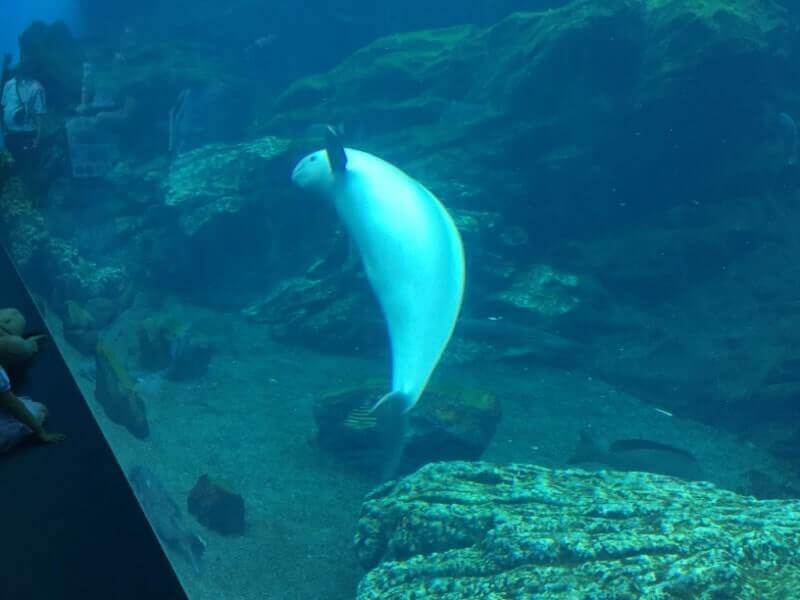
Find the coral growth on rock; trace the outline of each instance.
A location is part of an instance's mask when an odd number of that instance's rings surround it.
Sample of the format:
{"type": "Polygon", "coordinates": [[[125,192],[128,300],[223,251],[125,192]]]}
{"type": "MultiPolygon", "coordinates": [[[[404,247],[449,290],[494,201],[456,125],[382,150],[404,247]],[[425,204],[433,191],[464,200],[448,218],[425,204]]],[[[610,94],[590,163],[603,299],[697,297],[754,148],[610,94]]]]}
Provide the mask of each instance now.
{"type": "Polygon", "coordinates": [[[389,600],[413,597],[461,599],[484,598],[553,598],[598,597],[634,600],[642,597],[775,599],[791,597],[800,583],[797,552],[798,501],[761,501],[718,489],[707,483],[692,483],[657,475],[638,473],[555,471],[528,465],[501,466],[482,463],[442,463],[427,466],[406,479],[388,483],[369,494],[363,507],[355,542],[361,564],[370,570],[359,585],[358,600],[389,600]]]}

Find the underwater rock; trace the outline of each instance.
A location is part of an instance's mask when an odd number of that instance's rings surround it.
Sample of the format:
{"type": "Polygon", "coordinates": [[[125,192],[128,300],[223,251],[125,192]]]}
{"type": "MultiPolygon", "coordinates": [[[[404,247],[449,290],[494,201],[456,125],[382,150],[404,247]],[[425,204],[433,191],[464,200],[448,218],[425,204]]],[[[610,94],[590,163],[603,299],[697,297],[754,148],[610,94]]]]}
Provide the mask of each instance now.
{"type": "Polygon", "coordinates": [[[733,190],[751,189],[766,177],[751,166],[752,153],[739,151],[758,134],[762,109],[776,94],[776,82],[794,80],[787,72],[791,30],[785,9],[775,0],[730,2],[607,0],[600,2],[576,1],[552,10],[515,13],[487,29],[467,26],[403,33],[382,38],[356,52],[329,72],[303,79],[291,85],[262,120],[262,130],[299,138],[309,123],[338,122],[365,132],[364,149],[381,148],[390,152],[385,157],[414,175],[425,173],[424,183],[446,203],[459,208],[475,207],[478,198],[482,210],[498,211],[539,244],[633,220],[685,198],[688,190],[698,197],[724,184],[733,190]],[[457,182],[472,192],[466,197],[436,182],[457,182]],[[723,167],[709,171],[709,156],[723,167]]]}
{"type": "Polygon", "coordinates": [[[495,295],[494,302],[499,308],[510,310],[520,316],[524,315],[533,320],[543,320],[564,315],[575,310],[580,303],[581,279],[576,275],[559,272],[547,265],[535,265],[517,274],[513,279],[509,288],[495,295]]]}
{"type": "Polygon", "coordinates": [[[793,598],[800,583],[800,558],[796,540],[800,505],[798,501],[762,501],[719,489],[708,483],[692,483],[654,474],[551,470],[535,466],[453,462],[428,465],[405,479],[385,484],[368,495],[362,509],[355,541],[356,553],[362,565],[370,570],[359,584],[357,600],[389,600],[413,597],[460,599],[505,597],[512,598],[701,598],[710,597],[752,600],[793,598]]]}
{"type": "MultiPolygon", "coordinates": [[[[305,276],[286,279],[279,283],[265,300],[248,306],[242,312],[249,320],[270,325],[272,335],[275,339],[327,351],[349,353],[356,351],[385,352],[388,346],[386,327],[378,306],[364,279],[360,263],[325,274],[330,266],[321,258],[309,268],[305,276]]],[[[447,364],[466,364],[478,361],[526,360],[561,366],[577,366],[584,358],[587,350],[582,345],[562,336],[527,324],[543,317],[530,309],[496,301],[483,303],[483,312],[512,314],[523,319],[492,317],[479,318],[463,315],[457,322],[453,340],[442,358],[447,364]]],[[[552,308],[557,290],[546,290],[550,297],[541,302],[552,308]]],[[[584,290],[570,292],[582,297],[588,297],[584,290]]],[[[513,280],[509,273],[506,283],[513,280]]],[[[539,290],[543,298],[546,293],[539,290]]]]}
{"type": "Polygon", "coordinates": [[[165,204],[178,210],[180,227],[187,237],[195,236],[202,230],[212,226],[217,220],[239,214],[255,204],[264,201],[264,193],[270,189],[269,182],[280,174],[285,179],[285,159],[289,146],[289,141],[273,137],[267,137],[253,141],[235,144],[210,144],[181,155],[173,163],[167,184],[165,204]]]}
{"type": "Polygon", "coordinates": [[[131,434],[140,439],[146,439],[149,435],[149,425],[143,400],[135,389],[135,384],[111,348],[101,342],[97,345],[95,358],[96,367],[95,397],[110,420],[126,428],[131,434]]]}
{"type": "MultiPolygon", "coordinates": [[[[500,403],[494,395],[482,390],[434,385],[429,386],[417,405],[409,414],[409,424],[403,458],[399,467],[400,473],[408,473],[429,462],[448,460],[478,460],[491,441],[501,416],[500,403]]],[[[375,380],[360,386],[331,393],[316,400],[313,407],[314,418],[317,426],[317,441],[322,448],[343,459],[371,470],[379,465],[381,458],[381,436],[374,416],[370,411],[375,402],[386,392],[387,383],[375,380]]]]}
{"type": "Polygon", "coordinates": [[[92,314],[73,301],[67,301],[66,306],[66,313],[63,324],[64,328],[64,336],[66,340],[82,353],[86,354],[90,354],[95,351],[98,340],[98,333],[96,323],[92,314]]]}
{"type": "Polygon", "coordinates": [[[377,304],[363,278],[349,273],[342,273],[320,279],[311,276],[291,278],[282,281],[264,301],[246,308],[243,313],[249,320],[270,324],[272,336],[277,340],[299,344],[321,350],[348,353],[359,350],[387,348],[388,343],[386,329],[377,304]]]}
{"type": "Polygon", "coordinates": [[[775,477],[773,474],[769,474],[757,469],[750,469],[744,473],[746,484],[740,493],[753,496],[760,499],[797,499],[800,495],[800,490],[795,483],[788,478],[775,477]]]}
{"type": "Polygon", "coordinates": [[[143,320],[138,333],[138,344],[139,360],[142,367],[149,370],[158,371],[165,370],[168,378],[175,380],[183,380],[201,377],[207,370],[213,351],[211,344],[205,337],[192,331],[191,326],[172,318],[161,318],[156,317],[143,320]]]}
{"type": "Polygon", "coordinates": [[[86,304],[89,311],[89,301],[93,298],[114,298],[115,310],[117,314],[129,299],[131,286],[128,275],[123,267],[116,265],[101,265],[84,257],[76,247],[63,239],[53,238],[49,244],[41,266],[47,279],[53,282],[55,300],[71,300],[86,304]]]}
{"type": "Polygon", "coordinates": [[[243,535],[245,531],[245,506],[243,497],[234,492],[223,483],[204,474],[197,481],[190,493],[187,502],[189,512],[203,525],[224,535],[243,535]]]}
{"type": "Polygon", "coordinates": [[[528,326],[513,319],[496,317],[480,318],[460,317],[456,325],[453,344],[444,355],[443,361],[450,364],[463,364],[480,361],[527,361],[542,365],[550,365],[558,367],[575,367],[581,364],[587,356],[588,348],[578,342],[542,329],[528,326]]]}
{"type": "Polygon", "coordinates": [[[92,298],[113,298],[114,314],[120,312],[130,297],[130,284],[128,272],[120,266],[112,264],[101,264],[87,259],[72,243],[50,234],[47,220],[36,204],[36,199],[28,192],[20,177],[10,177],[4,180],[0,177],[0,229],[4,236],[9,253],[27,281],[32,282],[45,282],[50,293],[48,300],[53,303],[63,305],[70,299],[85,307],[97,319],[99,328],[107,324],[99,319],[99,313],[89,304],[92,298]]]}
{"type": "Polygon", "coordinates": [[[286,182],[290,169],[288,141],[273,137],[235,144],[210,144],[180,155],[171,165],[166,186],[163,208],[158,224],[164,233],[152,237],[153,271],[159,285],[194,293],[194,300],[231,306],[239,305],[236,293],[242,285],[251,290],[263,290],[265,276],[277,265],[291,264],[293,255],[300,247],[296,236],[282,244],[283,237],[296,230],[295,219],[308,218],[286,209],[292,205],[285,197],[293,192],[286,182]]]}
{"type": "Polygon", "coordinates": [[[98,328],[106,327],[112,323],[119,313],[124,307],[128,299],[118,299],[116,302],[108,298],[102,297],[93,297],[86,301],[86,309],[93,317],[97,324],[98,328]]]}
{"type": "Polygon", "coordinates": [[[48,250],[49,240],[43,216],[34,206],[34,200],[28,192],[21,178],[13,175],[13,164],[8,153],[2,152],[0,156],[0,223],[4,236],[5,245],[17,268],[25,273],[35,268],[41,255],[48,250]]]}

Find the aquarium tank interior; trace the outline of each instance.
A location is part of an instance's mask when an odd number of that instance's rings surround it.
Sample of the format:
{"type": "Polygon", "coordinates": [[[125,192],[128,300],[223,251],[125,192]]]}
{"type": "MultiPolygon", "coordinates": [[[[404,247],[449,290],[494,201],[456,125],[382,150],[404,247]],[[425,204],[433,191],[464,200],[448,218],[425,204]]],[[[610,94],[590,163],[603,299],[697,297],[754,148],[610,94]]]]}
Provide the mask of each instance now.
{"type": "MultiPolygon", "coordinates": [[[[107,546],[109,557],[151,554],[160,591],[139,597],[174,598],[171,576],[190,600],[736,599],[800,598],[800,6],[791,0],[1,0],[0,244],[13,269],[0,269],[0,474],[15,472],[14,489],[26,492],[23,468],[31,456],[92,476],[92,489],[112,506],[142,516],[107,546]],[[94,439],[96,460],[75,449],[94,439]]],[[[85,506],[80,530],[108,530],[115,510],[85,506]]],[[[45,501],[34,522],[22,504],[14,517],[44,529],[61,518],[45,501]]],[[[36,578],[0,560],[0,580],[36,578]]],[[[25,548],[44,543],[8,536],[4,544],[25,556],[25,548]]],[[[109,598],[89,581],[82,598],[109,598]]],[[[38,561],[65,550],[37,546],[38,561]]]]}

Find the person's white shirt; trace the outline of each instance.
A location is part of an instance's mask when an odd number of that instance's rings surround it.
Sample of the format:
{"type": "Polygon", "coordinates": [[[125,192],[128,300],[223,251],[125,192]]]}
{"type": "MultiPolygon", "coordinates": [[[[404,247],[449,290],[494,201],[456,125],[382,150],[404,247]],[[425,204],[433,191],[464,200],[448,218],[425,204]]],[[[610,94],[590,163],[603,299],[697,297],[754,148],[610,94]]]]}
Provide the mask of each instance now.
{"type": "Polygon", "coordinates": [[[3,112],[3,122],[8,132],[23,132],[30,133],[37,131],[36,117],[46,113],[46,101],[44,88],[38,81],[31,79],[20,79],[15,77],[8,81],[3,88],[1,101],[3,112]]]}

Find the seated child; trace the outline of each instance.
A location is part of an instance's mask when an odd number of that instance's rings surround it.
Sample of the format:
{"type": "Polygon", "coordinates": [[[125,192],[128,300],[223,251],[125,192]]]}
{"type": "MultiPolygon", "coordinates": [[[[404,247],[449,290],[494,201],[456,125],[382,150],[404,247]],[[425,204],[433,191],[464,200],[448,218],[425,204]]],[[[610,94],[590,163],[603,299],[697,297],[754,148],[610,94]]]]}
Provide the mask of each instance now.
{"type": "MultiPolygon", "coordinates": [[[[0,415],[0,436],[5,431],[7,436],[13,436],[19,438],[19,433],[26,434],[24,430],[18,433],[14,428],[3,422],[9,420],[9,416],[27,427],[34,434],[39,441],[47,443],[61,442],[65,436],[47,432],[42,425],[45,416],[44,411],[31,402],[27,402],[13,394],[9,378],[6,371],[0,365],[0,415]],[[33,412],[39,413],[38,417],[33,412]]],[[[9,439],[0,441],[0,448],[7,445],[10,447],[16,440],[9,439]]]]}
{"type": "Polygon", "coordinates": [[[47,413],[43,405],[18,397],[12,392],[10,379],[4,367],[10,367],[25,363],[37,353],[46,336],[42,335],[24,336],[26,322],[24,316],[14,308],[0,309],[0,438],[0,450],[7,449],[32,432],[40,441],[48,443],[63,441],[64,435],[47,433],[42,424],[47,413]]]}

